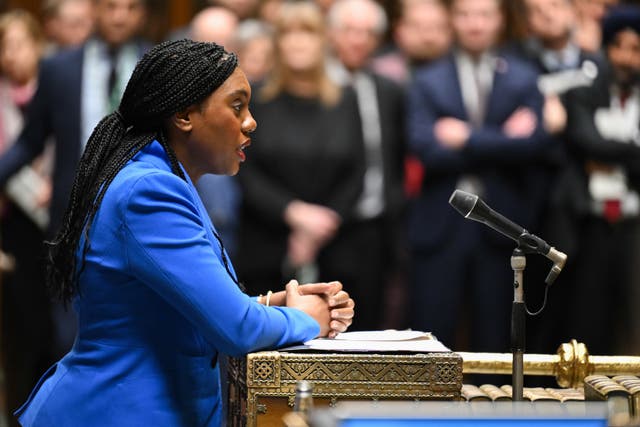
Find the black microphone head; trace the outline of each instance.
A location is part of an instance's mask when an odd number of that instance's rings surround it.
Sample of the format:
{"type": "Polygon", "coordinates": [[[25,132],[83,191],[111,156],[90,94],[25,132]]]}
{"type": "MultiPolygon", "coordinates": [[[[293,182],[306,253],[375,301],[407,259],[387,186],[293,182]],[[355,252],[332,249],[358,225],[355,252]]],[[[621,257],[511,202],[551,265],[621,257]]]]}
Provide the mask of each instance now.
{"type": "Polygon", "coordinates": [[[449,200],[449,204],[455,208],[460,214],[466,218],[470,216],[469,215],[473,210],[479,200],[479,196],[460,190],[456,189],[452,194],[449,200]]]}

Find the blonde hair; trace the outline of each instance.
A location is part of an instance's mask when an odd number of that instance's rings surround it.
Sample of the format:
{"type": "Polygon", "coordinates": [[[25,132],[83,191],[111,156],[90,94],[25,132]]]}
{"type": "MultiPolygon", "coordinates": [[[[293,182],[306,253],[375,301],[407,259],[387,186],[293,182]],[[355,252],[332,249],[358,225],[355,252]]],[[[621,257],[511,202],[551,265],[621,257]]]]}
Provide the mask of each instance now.
{"type": "MultiPolygon", "coordinates": [[[[326,32],[324,15],[314,3],[307,1],[298,2],[286,3],[281,6],[280,11],[275,23],[274,42],[276,47],[274,67],[267,78],[260,92],[261,99],[267,101],[276,97],[284,91],[292,74],[283,63],[277,41],[281,37],[286,33],[295,29],[303,29],[321,35],[324,40],[326,32]]],[[[341,95],[341,90],[327,75],[324,55],[315,71],[315,81],[318,91],[318,97],[324,105],[331,106],[337,103],[341,95]]]]}

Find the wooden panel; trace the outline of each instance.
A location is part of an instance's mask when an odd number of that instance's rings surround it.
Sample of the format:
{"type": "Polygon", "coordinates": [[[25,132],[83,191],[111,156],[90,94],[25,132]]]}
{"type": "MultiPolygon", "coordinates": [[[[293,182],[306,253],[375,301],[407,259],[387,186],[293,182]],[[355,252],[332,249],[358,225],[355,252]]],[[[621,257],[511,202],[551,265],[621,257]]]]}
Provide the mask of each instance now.
{"type": "Polygon", "coordinates": [[[39,18],[41,17],[41,0],[0,0],[0,10],[4,11],[15,8],[19,8],[24,9],[30,12],[39,18]]]}

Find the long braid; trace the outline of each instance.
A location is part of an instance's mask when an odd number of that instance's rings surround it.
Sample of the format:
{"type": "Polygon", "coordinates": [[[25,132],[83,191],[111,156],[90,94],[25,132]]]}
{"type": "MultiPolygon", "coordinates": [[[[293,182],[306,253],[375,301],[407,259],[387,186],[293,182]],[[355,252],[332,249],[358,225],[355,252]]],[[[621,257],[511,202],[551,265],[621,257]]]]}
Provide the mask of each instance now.
{"type": "Polygon", "coordinates": [[[78,278],[84,265],[85,256],[90,247],[89,231],[99,207],[109,186],[120,170],[144,147],[155,139],[162,145],[170,161],[173,173],[185,179],[177,158],[164,135],[163,126],[165,119],[191,105],[200,103],[225,81],[237,66],[237,57],[216,44],[181,40],[161,44],[150,50],[138,63],[128,83],[118,110],[102,119],[95,128],[88,141],[78,166],[69,201],[60,230],[52,241],[48,242],[49,250],[47,274],[47,284],[55,295],[67,303],[78,291],[78,278]],[[81,254],[78,267],[77,252],[79,248],[81,254]],[[83,241],[83,248],[78,247],[83,241]]]}

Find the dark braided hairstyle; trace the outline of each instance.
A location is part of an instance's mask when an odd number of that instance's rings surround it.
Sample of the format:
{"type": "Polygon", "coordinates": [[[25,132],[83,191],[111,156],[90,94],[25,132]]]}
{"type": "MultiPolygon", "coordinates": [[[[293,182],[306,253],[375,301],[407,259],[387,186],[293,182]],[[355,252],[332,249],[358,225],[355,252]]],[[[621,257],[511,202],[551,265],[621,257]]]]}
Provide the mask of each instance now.
{"type": "Polygon", "coordinates": [[[216,44],[181,40],[162,43],[152,49],[138,62],[128,83],[118,109],[101,120],[95,128],[88,141],[78,166],[69,201],[61,227],[54,239],[46,244],[49,248],[47,272],[47,284],[55,296],[67,302],[78,292],[78,277],[84,265],[84,259],[90,245],[89,233],[93,220],[108,187],[117,174],[134,155],[155,139],[161,143],[170,160],[173,173],[185,179],[175,154],[168,143],[163,130],[164,121],[175,113],[203,101],[230,76],[237,66],[237,57],[216,44]],[[83,231],[84,239],[79,269],[77,263],[77,253],[83,231]]]}

